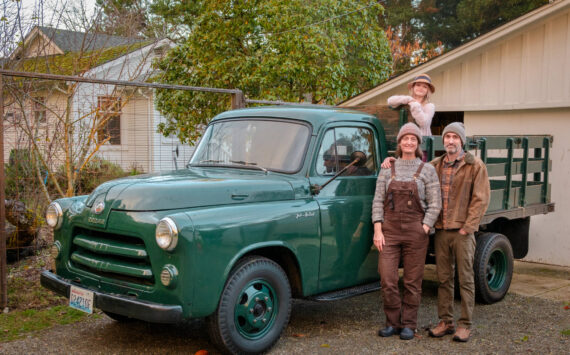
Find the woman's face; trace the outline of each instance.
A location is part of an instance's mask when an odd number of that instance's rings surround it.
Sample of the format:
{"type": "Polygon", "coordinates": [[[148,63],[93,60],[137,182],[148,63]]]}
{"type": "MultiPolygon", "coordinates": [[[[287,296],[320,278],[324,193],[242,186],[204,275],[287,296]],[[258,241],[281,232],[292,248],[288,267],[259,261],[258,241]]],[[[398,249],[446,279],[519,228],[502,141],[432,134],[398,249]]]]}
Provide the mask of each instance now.
{"type": "Polygon", "coordinates": [[[429,90],[429,86],[425,83],[417,82],[419,83],[415,83],[413,87],[413,92],[414,96],[423,97],[425,97],[427,94],[429,90]]]}
{"type": "Polygon", "coordinates": [[[418,147],[418,140],[416,136],[412,134],[405,134],[401,139],[399,144],[403,154],[414,154],[418,147]]]}

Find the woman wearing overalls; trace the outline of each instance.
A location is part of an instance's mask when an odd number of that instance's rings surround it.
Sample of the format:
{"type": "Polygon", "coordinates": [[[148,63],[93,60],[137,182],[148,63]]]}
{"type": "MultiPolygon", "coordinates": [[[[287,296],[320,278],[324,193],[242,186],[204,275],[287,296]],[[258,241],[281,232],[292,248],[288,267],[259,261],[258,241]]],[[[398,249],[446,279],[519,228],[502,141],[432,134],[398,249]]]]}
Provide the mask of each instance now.
{"type": "Polygon", "coordinates": [[[378,270],[380,274],[383,298],[384,312],[386,316],[386,327],[379,330],[378,335],[384,337],[399,334],[401,339],[408,340],[413,338],[417,327],[417,315],[421,299],[421,288],[430,230],[436,221],[441,208],[441,203],[439,179],[433,166],[422,162],[423,153],[419,147],[422,140],[420,129],[413,123],[407,123],[401,127],[397,137],[398,144],[396,152],[397,159],[390,169],[381,170],[377,180],[376,189],[372,210],[372,219],[374,223],[374,244],[379,250],[378,270]],[[398,287],[398,269],[401,258],[403,262],[403,280],[404,292],[401,298],[398,287]]]}

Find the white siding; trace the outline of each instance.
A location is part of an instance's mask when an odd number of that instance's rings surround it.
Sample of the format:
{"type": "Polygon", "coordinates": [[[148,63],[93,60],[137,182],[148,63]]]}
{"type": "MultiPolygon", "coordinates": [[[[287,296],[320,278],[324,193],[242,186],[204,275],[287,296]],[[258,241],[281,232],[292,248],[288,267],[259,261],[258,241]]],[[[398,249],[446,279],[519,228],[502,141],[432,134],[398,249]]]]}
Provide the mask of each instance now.
{"type": "Polygon", "coordinates": [[[554,136],[550,157],[552,161],[552,170],[550,175],[551,191],[551,198],[555,205],[555,212],[531,217],[531,224],[529,253],[526,260],[559,265],[570,266],[570,245],[567,234],[570,229],[570,219],[567,214],[570,209],[570,159],[570,108],[550,109],[534,110],[471,112],[465,114],[465,123],[468,135],[480,135],[497,134],[502,135],[537,134],[550,134],[554,136]]]}

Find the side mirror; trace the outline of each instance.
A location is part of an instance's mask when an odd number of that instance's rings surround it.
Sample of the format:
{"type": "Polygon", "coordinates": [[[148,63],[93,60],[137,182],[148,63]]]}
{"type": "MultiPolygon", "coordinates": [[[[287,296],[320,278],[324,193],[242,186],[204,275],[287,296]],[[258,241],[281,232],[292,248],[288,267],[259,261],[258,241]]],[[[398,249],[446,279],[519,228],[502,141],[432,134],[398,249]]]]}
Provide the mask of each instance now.
{"type": "Polygon", "coordinates": [[[357,166],[363,166],[366,162],[366,154],[360,151],[354,151],[350,157],[351,163],[346,166],[322,185],[311,185],[311,191],[314,195],[319,194],[322,189],[332,181],[346,171],[346,170],[354,165],[357,166]]]}

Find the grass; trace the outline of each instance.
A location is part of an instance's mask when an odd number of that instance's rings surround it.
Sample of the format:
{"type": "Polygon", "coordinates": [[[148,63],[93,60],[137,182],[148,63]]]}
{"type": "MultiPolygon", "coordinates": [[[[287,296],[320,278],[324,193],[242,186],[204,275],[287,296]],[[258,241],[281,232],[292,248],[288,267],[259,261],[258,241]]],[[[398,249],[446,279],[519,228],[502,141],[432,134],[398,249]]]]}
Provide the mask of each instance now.
{"type": "Polygon", "coordinates": [[[68,300],[42,287],[39,281],[40,271],[50,263],[49,249],[44,249],[29,257],[8,265],[8,313],[0,313],[0,342],[5,342],[21,338],[43,329],[51,328],[56,325],[70,324],[84,320],[90,317],[96,318],[101,316],[97,314],[90,315],[67,307],[68,300]]]}
{"type": "Polygon", "coordinates": [[[62,305],[40,309],[41,310],[31,309],[11,312],[0,315],[0,342],[5,342],[18,339],[37,331],[58,325],[71,324],[83,320],[87,314],[62,305]]]}

